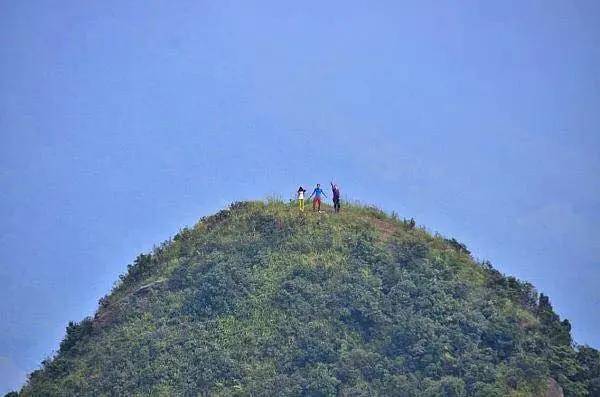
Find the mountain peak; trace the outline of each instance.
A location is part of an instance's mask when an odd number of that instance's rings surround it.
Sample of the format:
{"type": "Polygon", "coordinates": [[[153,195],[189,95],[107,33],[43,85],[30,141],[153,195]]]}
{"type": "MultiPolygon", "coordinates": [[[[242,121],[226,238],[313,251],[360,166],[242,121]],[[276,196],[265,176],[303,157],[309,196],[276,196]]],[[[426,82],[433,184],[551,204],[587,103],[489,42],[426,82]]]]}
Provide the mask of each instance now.
{"type": "Polygon", "coordinates": [[[476,396],[541,395],[563,392],[567,395],[598,395],[600,391],[600,355],[589,347],[573,347],[568,320],[560,321],[546,296],[538,293],[532,285],[501,274],[488,262],[475,261],[465,245],[417,227],[413,221],[391,216],[374,207],[344,204],[339,214],[326,207],[323,212],[299,211],[295,204],[272,200],[236,203],[182,231],[150,252],[139,256],[108,295],[101,299],[95,316],[69,324],[58,353],[32,374],[21,395],[191,395],[424,396],[476,396]]]}

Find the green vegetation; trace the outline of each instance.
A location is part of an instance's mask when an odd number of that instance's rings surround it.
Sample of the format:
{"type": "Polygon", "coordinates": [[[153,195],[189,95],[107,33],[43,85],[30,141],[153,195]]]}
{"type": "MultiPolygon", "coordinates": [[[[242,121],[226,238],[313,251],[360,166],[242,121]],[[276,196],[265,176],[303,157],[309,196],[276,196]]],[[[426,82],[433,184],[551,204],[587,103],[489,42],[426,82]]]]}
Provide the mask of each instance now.
{"type": "Polygon", "coordinates": [[[567,396],[600,396],[600,356],[597,350],[572,345],[569,321],[557,318],[547,297],[536,292],[532,285],[501,274],[488,263],[477,263],[463,244],[431,233],[372,207],[345,205],[341,214],[301,212],[281,201],[238,203],[185,229],[147,255],[140,255],[110,294],[100,300],[96,316],[69,325],[59,351],[32,374],[19,396],[109,395],[150,396],[176,395],[269,396],[544,396],[550,377],[558,382],[567,396]]]}

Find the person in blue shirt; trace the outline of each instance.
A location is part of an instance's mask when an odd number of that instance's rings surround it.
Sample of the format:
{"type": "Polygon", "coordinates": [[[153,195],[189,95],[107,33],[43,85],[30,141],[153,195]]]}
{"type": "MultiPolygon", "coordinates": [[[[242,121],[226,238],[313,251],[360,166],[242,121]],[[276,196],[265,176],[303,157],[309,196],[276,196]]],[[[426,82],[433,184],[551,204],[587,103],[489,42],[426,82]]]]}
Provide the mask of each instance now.
{"type": "Polygon", "coordinates": [[[320,211],[321,203],[321,196],[323,196],[327,197],[323,190],[320,188],[320,184],[317,184],[316,187],[309,197],[310,198],[314,197],[312,204],[313,204],[313,211],[317,210],[320,211]]]}

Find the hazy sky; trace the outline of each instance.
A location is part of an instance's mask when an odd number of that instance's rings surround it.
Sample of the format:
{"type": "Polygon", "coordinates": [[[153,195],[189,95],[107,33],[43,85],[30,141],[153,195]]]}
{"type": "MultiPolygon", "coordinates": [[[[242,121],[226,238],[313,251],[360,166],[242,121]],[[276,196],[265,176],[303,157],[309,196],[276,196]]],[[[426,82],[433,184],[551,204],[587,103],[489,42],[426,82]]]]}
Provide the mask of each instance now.
{"type": "Polygon", "coordinates": [[[286,1],[0,1],[0,393],[19,386],[26,375],[57,348],[67,322],[93,313],[99,300],[133,259],[182,228],[236,200],[279,196],[287,199],[298,186],[338,181],[346,198],[375,204],[466,243],[477,258],[488,259],[503,272],[529,281],[549,296],[559,314],[571,320],[576,341],[600,348],[600,3],[596,1],[418,1],[412,2],[286,1]]]}

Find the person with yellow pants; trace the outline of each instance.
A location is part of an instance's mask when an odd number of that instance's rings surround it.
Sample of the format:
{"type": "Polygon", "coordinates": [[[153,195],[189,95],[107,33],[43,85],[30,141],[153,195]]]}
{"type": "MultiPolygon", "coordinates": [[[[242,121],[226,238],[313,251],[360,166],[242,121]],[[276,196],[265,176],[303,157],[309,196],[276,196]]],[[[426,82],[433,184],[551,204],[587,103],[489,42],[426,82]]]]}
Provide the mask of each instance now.
{"type": "Polygon", "coordinates": [[[304,210],[304,196],[305,188],[304,190],[302,186],[300,186],[297,192],[297,196],[299,208],[302,213],[304,210]]]}

